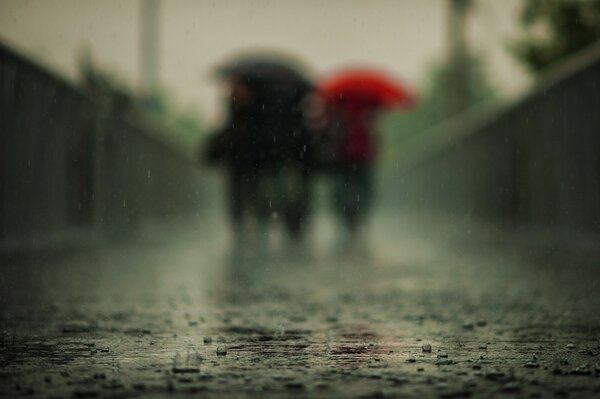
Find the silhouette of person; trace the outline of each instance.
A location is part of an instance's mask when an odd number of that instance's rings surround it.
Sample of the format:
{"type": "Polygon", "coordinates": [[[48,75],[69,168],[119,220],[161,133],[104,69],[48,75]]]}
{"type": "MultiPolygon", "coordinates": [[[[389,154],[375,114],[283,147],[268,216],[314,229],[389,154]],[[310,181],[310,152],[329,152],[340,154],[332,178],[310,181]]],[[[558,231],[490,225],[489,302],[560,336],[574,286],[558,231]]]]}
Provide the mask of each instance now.
{"type": "Polygon", "coordinates": [[[229,88],[227,121],[211,136],[205,149],[205,158],[210,162],[224,164],[227,171],[230,215],[234,234],[234,250],[241,253],[248,245],[263,253],[267,245],[269,221],[273,219],[281,219],[291,242],[302,242],[311,200],[311,143],[310,134],[303,121],[302,99],[308,91],[308,86],[299,88],[297,84],[283,80],[274,80],[272,75],[249,74],[247,70],[237,71],[227,71],[224,75],[229,88]]]}

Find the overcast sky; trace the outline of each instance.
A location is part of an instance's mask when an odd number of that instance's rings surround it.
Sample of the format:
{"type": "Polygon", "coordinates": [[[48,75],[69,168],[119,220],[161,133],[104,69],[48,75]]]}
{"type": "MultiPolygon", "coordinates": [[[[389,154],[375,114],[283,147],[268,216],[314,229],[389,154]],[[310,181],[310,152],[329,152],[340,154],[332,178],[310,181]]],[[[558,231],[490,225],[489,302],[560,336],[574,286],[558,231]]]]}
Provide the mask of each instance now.
{"type": "MultiPolygon", "coordinates": [[[[237,51],[259,48],[283,50],[300,58],[317,75],[329,72],[349,63],[373,64],[400,77],[418,89],[423,82],[431,64],[445,55],[446,0],[215,0],[162,0],[160,6],[160,82],[181,105],[193,107],[212,118],[219,106],[215,83],[210,70],[237,51]]],[[[140,87],[139,58],[140,0],[0,0],[0,40],[14,47],[71,79],[77,77],[77,53],[85,48],[89,48],[96,63],[116,74],[133,87],[140,87]]],[[[518,16],[521,0],[475,0],[468,27],[470,45],[487,57],[494,83],[507,94],[515,94],[528,83],[527,76],[506,50],[507,41],[518,35],[518,16]]]]}

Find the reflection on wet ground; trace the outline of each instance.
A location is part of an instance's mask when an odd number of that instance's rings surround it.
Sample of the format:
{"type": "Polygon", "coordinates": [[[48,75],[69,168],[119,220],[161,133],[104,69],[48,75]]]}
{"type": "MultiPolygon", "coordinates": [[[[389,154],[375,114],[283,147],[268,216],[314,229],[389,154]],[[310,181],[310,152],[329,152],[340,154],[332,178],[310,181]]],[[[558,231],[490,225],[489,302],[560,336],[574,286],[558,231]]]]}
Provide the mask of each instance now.
{"type": "Polygon", "coordinates": [[[0,391],[9,396],[72,397],[186,396],[219,397],[462,397],[472,395],[538,397],[559,396],[586,397],[600,394],[600,329],[598,284],[600,273],[598,250],[572,251],[493,239],[482,233],[436,229],[397,215],[381,219],[373,233],[372,254],[335,254],[326,238],[315,237],[312,254],[290,259],[278,253],[267,260],[236,262],[227,257],[223,235],[205,232],[192,222],[164,243],[135,243],[56,256],[2,257],[1,298],[0,391]]]}

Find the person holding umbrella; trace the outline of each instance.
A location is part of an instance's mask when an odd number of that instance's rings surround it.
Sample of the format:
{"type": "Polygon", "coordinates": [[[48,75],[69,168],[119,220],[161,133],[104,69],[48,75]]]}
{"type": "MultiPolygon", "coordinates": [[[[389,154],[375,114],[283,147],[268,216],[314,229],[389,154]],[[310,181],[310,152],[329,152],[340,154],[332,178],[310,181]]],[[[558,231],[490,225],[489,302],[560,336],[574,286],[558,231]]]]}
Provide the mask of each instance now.
{"type": "Polygon", "coordinates": [[[331,168],[334,174],[334,192],[333,199],[335,211],[343,222],[349,239],[347,243],[351,249],[356,247],[358,234],[372,206],[373,198],[373,169],[378,151],[378,145],[374,130],[374,124],[378,113],[383,110],[402,109],[411,106],[415,103],[415,97],[407,88],[392,78],[376,70],[364,69],[348,69],[322,80],[318,86],[318,90],[328,103],[332,117],[334,152],[331,164],[331,168]]]}
{"type": "Polygon", "coordinates": [[[310,203],[310,172],[311,142],[303,120],[303,99],[313,88],[310,82],[284,58],[272,56],[255,55],[236,59],[219,69],[218,74],[229,86],[228,116],[221,128],[213,134],[204,150],[204,158],[212,163],[220,163],[225,166],[228,177],[230,212],[234,235],[234,251],[238,254],[243,252],[249,241],[254,241],[254,247],[260,252],[264,251],[267,243],[268,224],[271,219],[281,219],[290,238],[296,242],[302,240],[310,203]]]}

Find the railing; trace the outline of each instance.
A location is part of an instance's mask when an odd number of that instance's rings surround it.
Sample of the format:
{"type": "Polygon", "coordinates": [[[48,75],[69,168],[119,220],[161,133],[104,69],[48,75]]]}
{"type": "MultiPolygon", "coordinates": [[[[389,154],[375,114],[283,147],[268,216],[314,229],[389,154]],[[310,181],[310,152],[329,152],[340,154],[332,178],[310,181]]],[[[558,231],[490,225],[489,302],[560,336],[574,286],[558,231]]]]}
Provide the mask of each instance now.
{"type": "Polygon", "coordinates": [[[404,158],[400,162],[402,173],[395,180],[402,194],[397,200],[410,205],[424,205],[429,209],[438,209],[458,215],[469,215],[501,222],[540,225],[588,231],[600,231],[600,46],[595,46],[574,57],[548,76],[525,97],[502,110],[489,113],[479,118],[460,118],[407,144],[404,158]]]}
{"type": "Polygon", "coordinates": [[[154,135],[118,117],[102,116],[94,102],[69,83],[5,47],[0,47],[0,240],[26,239],[71,228],[100,228],[131,225],[146,218],[192,211],[197,207],[200,193],[200,180],[194,164],[154,135]]]}

